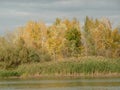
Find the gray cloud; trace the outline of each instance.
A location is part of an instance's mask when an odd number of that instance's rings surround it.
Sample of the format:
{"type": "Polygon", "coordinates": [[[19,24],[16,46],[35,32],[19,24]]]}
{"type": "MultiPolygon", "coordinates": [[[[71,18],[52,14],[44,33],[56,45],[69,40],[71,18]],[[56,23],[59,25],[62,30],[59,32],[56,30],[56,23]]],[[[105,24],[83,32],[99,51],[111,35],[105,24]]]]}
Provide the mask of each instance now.
{"type": "Polygon", "coordinates": [[[11,30],[17,26],[19,26],[24,25],[27,21],[32,20],[41,20],[48,24],[53,22],[54,21],[56,17],[65,18],[70,18],[70,19],[74,17],[78,18],[81,22],[83,22],[85,17],[88,16],[95,18],[107,17],[116,25],[120,23],[120,10],[119,3],[120,5],[120,0],[0,0],[0,33],[5,32],[3,31],[7,29],[11,30]]]}

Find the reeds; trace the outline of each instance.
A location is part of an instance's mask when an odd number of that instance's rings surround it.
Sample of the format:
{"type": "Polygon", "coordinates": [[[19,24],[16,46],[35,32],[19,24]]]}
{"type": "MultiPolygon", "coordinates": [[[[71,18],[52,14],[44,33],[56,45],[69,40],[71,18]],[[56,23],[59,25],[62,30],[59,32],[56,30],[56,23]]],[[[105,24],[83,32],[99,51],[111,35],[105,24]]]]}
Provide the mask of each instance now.
{"type": "Polygon", "coordinates": [[[50,76],[49,75],[57,76],[55,75],[79,75],[83,74],[85,75],[92,74],[94,75],[98,73],[104,74],[115,73],[120,73],[120,59],[111,59],[107,58],[89,57],[87,58],[76,59],[57,61],[56,63],[55,61],[39,63],[25,64],[19,66],[17,70],[17,72],[21,73],[21,75],[32,76],[37,75],[35,74],[39,75],[43,75],[42,76],[46,75],[50,76]]]}

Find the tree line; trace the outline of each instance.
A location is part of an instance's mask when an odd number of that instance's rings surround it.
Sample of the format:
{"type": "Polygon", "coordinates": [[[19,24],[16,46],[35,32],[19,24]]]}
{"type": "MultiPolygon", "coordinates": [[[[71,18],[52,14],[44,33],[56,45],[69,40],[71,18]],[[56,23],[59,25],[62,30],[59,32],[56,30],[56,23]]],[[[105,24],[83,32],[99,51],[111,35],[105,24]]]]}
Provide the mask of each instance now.
{"type": "Polygon", "coordinates": [[[30,21],[24,26],[18,28],[13,32],[10,33],[5,36],[1,36],[0,39],[0,68],[11,68],[16,67],[21,64],[25,63],[40,62],[45,61],[56,60],[63,58],[73,57],[90,56],[100,56],[112,58],[116,58],[120,57],[120,30],[118,27],[112,28],[112,24],[111,24],[110,20],[106,19],[98,20],[100,19],[94,19],[87,17],[86,18],[84,22],[84,25],[81,25],[79,21],[75,18],[71,20],[67,19],[63,19],[57,18],[54,23],[49,26],[45,25],[46,24],[42,22],[30,21]]]}

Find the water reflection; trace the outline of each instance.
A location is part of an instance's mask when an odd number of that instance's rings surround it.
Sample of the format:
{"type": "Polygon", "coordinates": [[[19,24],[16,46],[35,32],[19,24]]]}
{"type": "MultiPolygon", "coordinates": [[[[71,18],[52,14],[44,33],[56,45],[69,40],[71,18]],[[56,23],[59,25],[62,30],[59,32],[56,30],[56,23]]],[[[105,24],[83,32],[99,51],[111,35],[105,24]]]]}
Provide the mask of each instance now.
{"type": "Polygon", "coordinates": [[[120,90],[120,78],[110,78],[112,79],[108,78],[110,79],[64,79],[60,80],[62,79],[53,80],[35,79],[24,80],[22,79],[4,79],[0,80],[0,90],[120,90]]]}

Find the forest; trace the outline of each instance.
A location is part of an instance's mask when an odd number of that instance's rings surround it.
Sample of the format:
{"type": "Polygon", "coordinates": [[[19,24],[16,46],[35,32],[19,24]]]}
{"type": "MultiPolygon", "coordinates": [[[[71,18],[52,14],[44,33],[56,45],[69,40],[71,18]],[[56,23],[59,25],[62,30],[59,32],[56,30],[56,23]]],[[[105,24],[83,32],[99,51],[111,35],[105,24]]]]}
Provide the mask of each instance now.
{"type": "MultiPolygon", "coordinates": [[[[23,68],[27,63],[28,67],[31,64],[37,63],[54,62],[59,62],[59,61],[68,59],[67,61],[72,58],[76,58],[77,59],[87,57],[95,57],[99,59],[99,56],[103,61],[104,59],[103,58],[112,59],[117,59],[116,63],[120,62],[120,30],[119,26],[113,28],[113,27],[109,19],[103,18],[105,19],[94,19],[87,16],[85,19],[83,26],[76,18],[71,19],[73,20],[68,19],[64,19],[56,18],[56,19],[53,24],[49,25],[47,25],[43,22],[29,21],[23,26],[19,27],[15,30],[12,32],[10,32],[3,36],[0,36],[0,70],[12,70],[19,67],[19,66],[23,68]]],[[[118,64],[117,70],[118,68],[118,72],[120,72],[120,68],[118,64]]],[[[59,67],[58,63],[57,64],[59,67]]]]}

